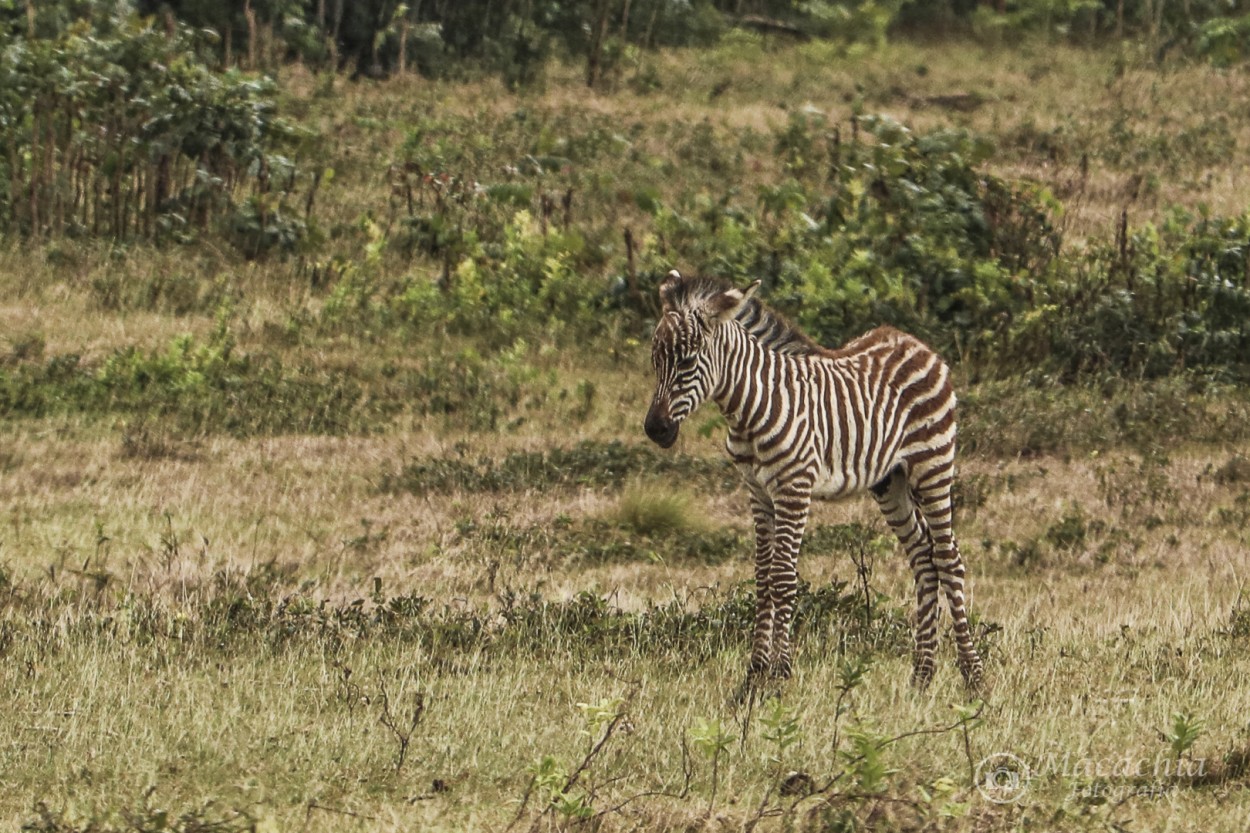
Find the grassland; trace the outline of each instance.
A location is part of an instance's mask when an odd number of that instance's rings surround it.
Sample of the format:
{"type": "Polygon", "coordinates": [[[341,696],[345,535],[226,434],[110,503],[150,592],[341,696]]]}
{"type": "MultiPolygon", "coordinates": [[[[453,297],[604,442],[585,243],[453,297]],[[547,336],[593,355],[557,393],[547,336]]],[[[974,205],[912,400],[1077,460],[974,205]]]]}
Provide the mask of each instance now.
{"type": "MultiPolygon", "coordinates": [[[[1131,47],[1092,52],[1039,43],[1008,47],[907,43],[851,58],[819,45],[789,46],[747,38],[707,52],[661,54],[622,74],[616,92],[586,93],[572,68],[550,67],[544,89],[513,94],[492,81],[435,84],[411,78],[360,86],[290,68],[282,80],[285,109],[329,140],[321,152],[337,174],[318,198],[328,254],[246,261],[214,244],[165,248],[6,240],[0,253],[0,349],[5,367],[43,366],[63,355],[95,369],[122,350],[161,358],[184,333],[198,346],[163,365],[135,363],[152,385],[82,390],[45,373],[41,415],[7,418],[0,439],[0,709],[0,825],[38,830],[657,830],[788,829],[1241,831],[1250,812],[1250,602],[1244,596],[1250,493],[1246,400],[1238,388],[1117,380],[1075,390],[960,375],[966,440],[958,521],[991,686],[977,700],[960,686],[949,644],[933,689],[920,695],[907,687],[909,574],[869,501],[819,508],[809,537],[796,672],[777,704],[731,705],[744,661],[750,548],[745,494],[719,456],[716,423],[699,414],[672,455],[646,447],[639,427],[650,389],[646,322],[615,318],[596,339],[541,332],[467,335],[324,313],[343,301],[309,275],[333,260],[366,264],[365,215],[386,229],[393,206],[387,167],[416,123],[427,117],[491,120],[521,111],[632,126],[657,158],[706,121],[712,154],[727,137],[782,125],[791,111],[811,104],[844,125],[857,110],[885,111],[913,127],[962,125],[996,138],[995,172],[1042,181],[1064,200],[1068,245],[1112,234],[1121,210],[1148,220],[1175,204],[1243,211],[1250,115],[1227,105],[1245,98],[1246,71],[1145,64],[1131,47]],[[977,764],[1007,752],[1032,769],[1022,793],[988,800],[977,764]],[[245,377],[240,356],[268,356],[275,375],[201,391],[203,377],[245,377]],[[308,431],[275,430],[266,413],[292,414],[308,431]]],[[[436,281],[440,265],[384,251],[370,267],[382,284],[401,275],[436,281]]],[[[634,200],[594,203],[600,228],[647,227],[634,200]]],[[[765,147],[740,166],[744,189],[779,176],[765,147]]],[[[710,169],[705,160],[661,187],[696,195],[710,169]]]]}

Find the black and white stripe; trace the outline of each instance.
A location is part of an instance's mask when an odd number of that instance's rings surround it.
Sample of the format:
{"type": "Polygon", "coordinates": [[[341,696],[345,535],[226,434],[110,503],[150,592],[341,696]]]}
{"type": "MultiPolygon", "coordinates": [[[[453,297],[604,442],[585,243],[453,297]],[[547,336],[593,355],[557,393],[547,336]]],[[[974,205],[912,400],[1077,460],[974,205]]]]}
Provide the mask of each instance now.
{"type": "Polygon", "coordinates": [[[951,610],[961,671],[969,685],[979,684],[982,668],[968,625],[963,585],[965,572],[952,529],[952,490],[956,428],[954,395],[947,365],[918,339],[886,326],[872,331],[835,350],[823,348],[752,297],[759,282],[742,291],[710,278],[684,278],[673,271],[661,288],[662,312],[652,344],[657,386],[645,425],[648,436],[665,448],[675,443],[681,423],[705,400],[715,401],[729,424],[726,450],[747,478],[756,534],[757,609],[748,684],[766,673],[783,678],[791,674],[790,626],[797,583],[797,557],[813,499],[836,499],[869,490],[909,556],[915,579],[917,608],[913,681],[925,687],[934,673],[940,587],[951,610]]]}

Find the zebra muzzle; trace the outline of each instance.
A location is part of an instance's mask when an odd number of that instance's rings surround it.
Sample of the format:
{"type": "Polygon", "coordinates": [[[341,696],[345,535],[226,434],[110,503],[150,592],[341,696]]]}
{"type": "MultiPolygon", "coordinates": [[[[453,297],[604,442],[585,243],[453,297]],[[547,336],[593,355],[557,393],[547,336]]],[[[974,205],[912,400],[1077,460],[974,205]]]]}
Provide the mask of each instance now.
{"type": "Polygon", "coordinates": [[[653,407],[649,412],[644,423],[644,428],[648,437],[662,448],[670,448],[676,441],[679,430],[679,423],[667,415],[660,413],[653,407]]]}

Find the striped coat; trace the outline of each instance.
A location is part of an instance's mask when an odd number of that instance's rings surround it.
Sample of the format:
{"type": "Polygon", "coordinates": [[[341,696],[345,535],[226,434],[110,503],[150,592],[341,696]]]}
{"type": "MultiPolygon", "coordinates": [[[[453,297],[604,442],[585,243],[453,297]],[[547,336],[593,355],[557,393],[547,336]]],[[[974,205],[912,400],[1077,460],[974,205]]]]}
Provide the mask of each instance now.
{"type": "Polygon", "coordinates": [[[836,499],[867,491],[873,496],[908,555],[916,582],[916,634],[913,681],[923,688],[934,674],[939,590],[944,592],[952,616],[961,669],[968,684],[979,684],[982,666],[971,638],[964,596],[964,569],[952,529],[951,492],[956,431],[955,398],[946,364],[917,338],[884,326],[835,349],[824,349],[752,297],[758,282],[744,292],[712,278],[685,278],[674,272],[661,288],[662,314],[652,343],[657,386],[645,423],[647,434],[664,448],[675,443],[681,423],[704,401],[711,400],[720,408],[729,426],[726,449],[745,477],[750,493],[756,536],[755,571],[758,604],[747,687],[764,674],[786,678],[792,673],[789,631],[797,585],[797,558],[813,499],[836,499]]]}

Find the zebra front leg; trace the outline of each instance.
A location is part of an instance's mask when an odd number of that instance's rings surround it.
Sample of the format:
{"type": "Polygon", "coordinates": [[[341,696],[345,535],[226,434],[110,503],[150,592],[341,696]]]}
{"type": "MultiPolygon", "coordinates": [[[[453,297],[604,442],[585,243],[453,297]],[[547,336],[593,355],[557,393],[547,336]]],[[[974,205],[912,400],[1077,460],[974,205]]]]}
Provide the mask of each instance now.
{"type": "Polygon", "coordinates": [[[774,639],[774,605],[771,590],[771,567],[773,559],[774,535],[774,506],[770,497],[752,478],[749,482],[751,493],[751,508],[755,531],[755,572],[756,606],[751,655],[744,687],[749,687],[767,672],[774,639]]]}
{"type": "Polygon", "coordinates": [[[791,625],[798,583],[797,560],[810,510],[810,487],[794,490],[774,498],[774,515],[773,554],[769,575],[769,585],[774,613],[772,651],[768,665],[770,675],[776,679],[788,679],[792,674],[791,625]]]}

